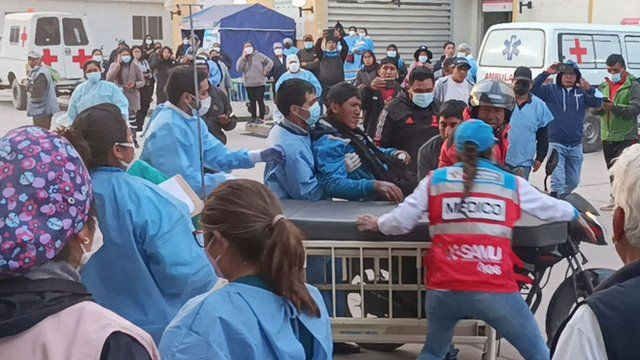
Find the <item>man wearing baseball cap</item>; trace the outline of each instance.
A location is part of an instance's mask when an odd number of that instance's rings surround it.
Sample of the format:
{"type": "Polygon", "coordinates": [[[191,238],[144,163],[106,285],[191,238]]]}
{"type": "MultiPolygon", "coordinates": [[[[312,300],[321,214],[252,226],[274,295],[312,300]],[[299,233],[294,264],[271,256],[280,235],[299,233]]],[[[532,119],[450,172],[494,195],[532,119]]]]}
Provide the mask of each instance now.
{"type": "Polygon", "coordinates": [[[516,105],[511,116],[509,135],[510,144],[506,158],[507,167],[527,180],[531,171],[537,171],[547,155],[548,149],[548,136],[547,125],[553,120],[553,116],[544,102],[530,92],[533,83],[531,70],[527,67],[518,67],[515,71],[513,81],[513,87],[516,98],[516,105]]]}
{"type": "Polygon", "coordinates": [[[50,128],[53,114],[60,111],[55,90],[55,84],[48,67],[42,64],[41,57],[43,56],[37,51],[29,51],[28,56],[29,78],[27,86],[27,115],[33,118],[33,124],[46,129],[50,128]]]}
{"type": "Polygon", "coordinates": [[[459,100],[468,103],[470,94],[474,84],[471,80],[468,79],[468,73],[471,68],[469,61],[463,57],[459,57],[455,59],[453,73],[445,77],[437,83],[434,92],[434,97],[442,103],[451,100],[459,100]]]}

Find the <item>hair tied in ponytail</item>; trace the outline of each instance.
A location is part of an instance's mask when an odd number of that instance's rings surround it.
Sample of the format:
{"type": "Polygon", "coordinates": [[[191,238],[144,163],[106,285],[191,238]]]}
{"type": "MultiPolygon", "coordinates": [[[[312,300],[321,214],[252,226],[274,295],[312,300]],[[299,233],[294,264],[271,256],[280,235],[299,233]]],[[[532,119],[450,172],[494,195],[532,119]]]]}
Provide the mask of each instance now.
{"type": "Polygon", "coordinates": [[[278,214],[273,218],[272,223],[271,223],[273,227],[275,227],[277,223],[281,220],[286,219],[286,217],[282,214],[278,214]]]}

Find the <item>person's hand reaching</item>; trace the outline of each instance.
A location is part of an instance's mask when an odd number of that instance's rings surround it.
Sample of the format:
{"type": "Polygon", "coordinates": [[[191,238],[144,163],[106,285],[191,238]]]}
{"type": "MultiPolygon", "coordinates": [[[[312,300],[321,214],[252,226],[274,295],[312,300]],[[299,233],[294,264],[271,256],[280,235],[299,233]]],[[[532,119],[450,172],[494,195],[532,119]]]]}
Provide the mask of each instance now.
{"type": "Polygon", "coordinates": [[[263,162],[275,162],[278,164],[283,164],[285,161],[285,157],[284,153],[280,150],[274,147],[270,147],[260,152],[260,156],[263,162]]]}

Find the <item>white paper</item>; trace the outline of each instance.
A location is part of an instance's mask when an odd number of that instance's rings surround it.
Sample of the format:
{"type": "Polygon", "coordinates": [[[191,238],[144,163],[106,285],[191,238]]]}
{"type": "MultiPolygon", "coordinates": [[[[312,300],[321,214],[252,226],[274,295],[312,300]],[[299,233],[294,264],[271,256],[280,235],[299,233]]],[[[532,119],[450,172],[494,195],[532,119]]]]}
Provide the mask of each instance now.
{"type": "Polygon", "coordinates": [[[194,213],[196,207],[194,203],[177,178],[177,175],[157,185],[161,188],[179,200],[185,203],[188,207],[190,215],[194,213]]]}

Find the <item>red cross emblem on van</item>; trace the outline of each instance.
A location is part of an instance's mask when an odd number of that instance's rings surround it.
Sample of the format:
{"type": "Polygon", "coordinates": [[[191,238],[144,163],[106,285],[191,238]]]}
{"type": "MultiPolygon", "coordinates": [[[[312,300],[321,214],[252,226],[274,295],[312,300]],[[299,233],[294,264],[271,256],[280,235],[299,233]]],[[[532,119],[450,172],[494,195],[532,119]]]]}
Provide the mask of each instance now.
{"type": "Polygon", "coordinates": [[[52,54],[50,49],[43,49],[43,55],[41,59],[41,61],[47,65],[47,66],[51,66],[53,63],[58,62],[58,57],[52,54]]]}
{"type": "Polygon", "coordinates": [[[92,56],[90,55],[85,54],[85,50],[83,49],[79,49],[78,51],[78,55],[72,57],[72,61],[79,64],[79,66],[81,69],[85,62],[92,59],[92,56]]]}

